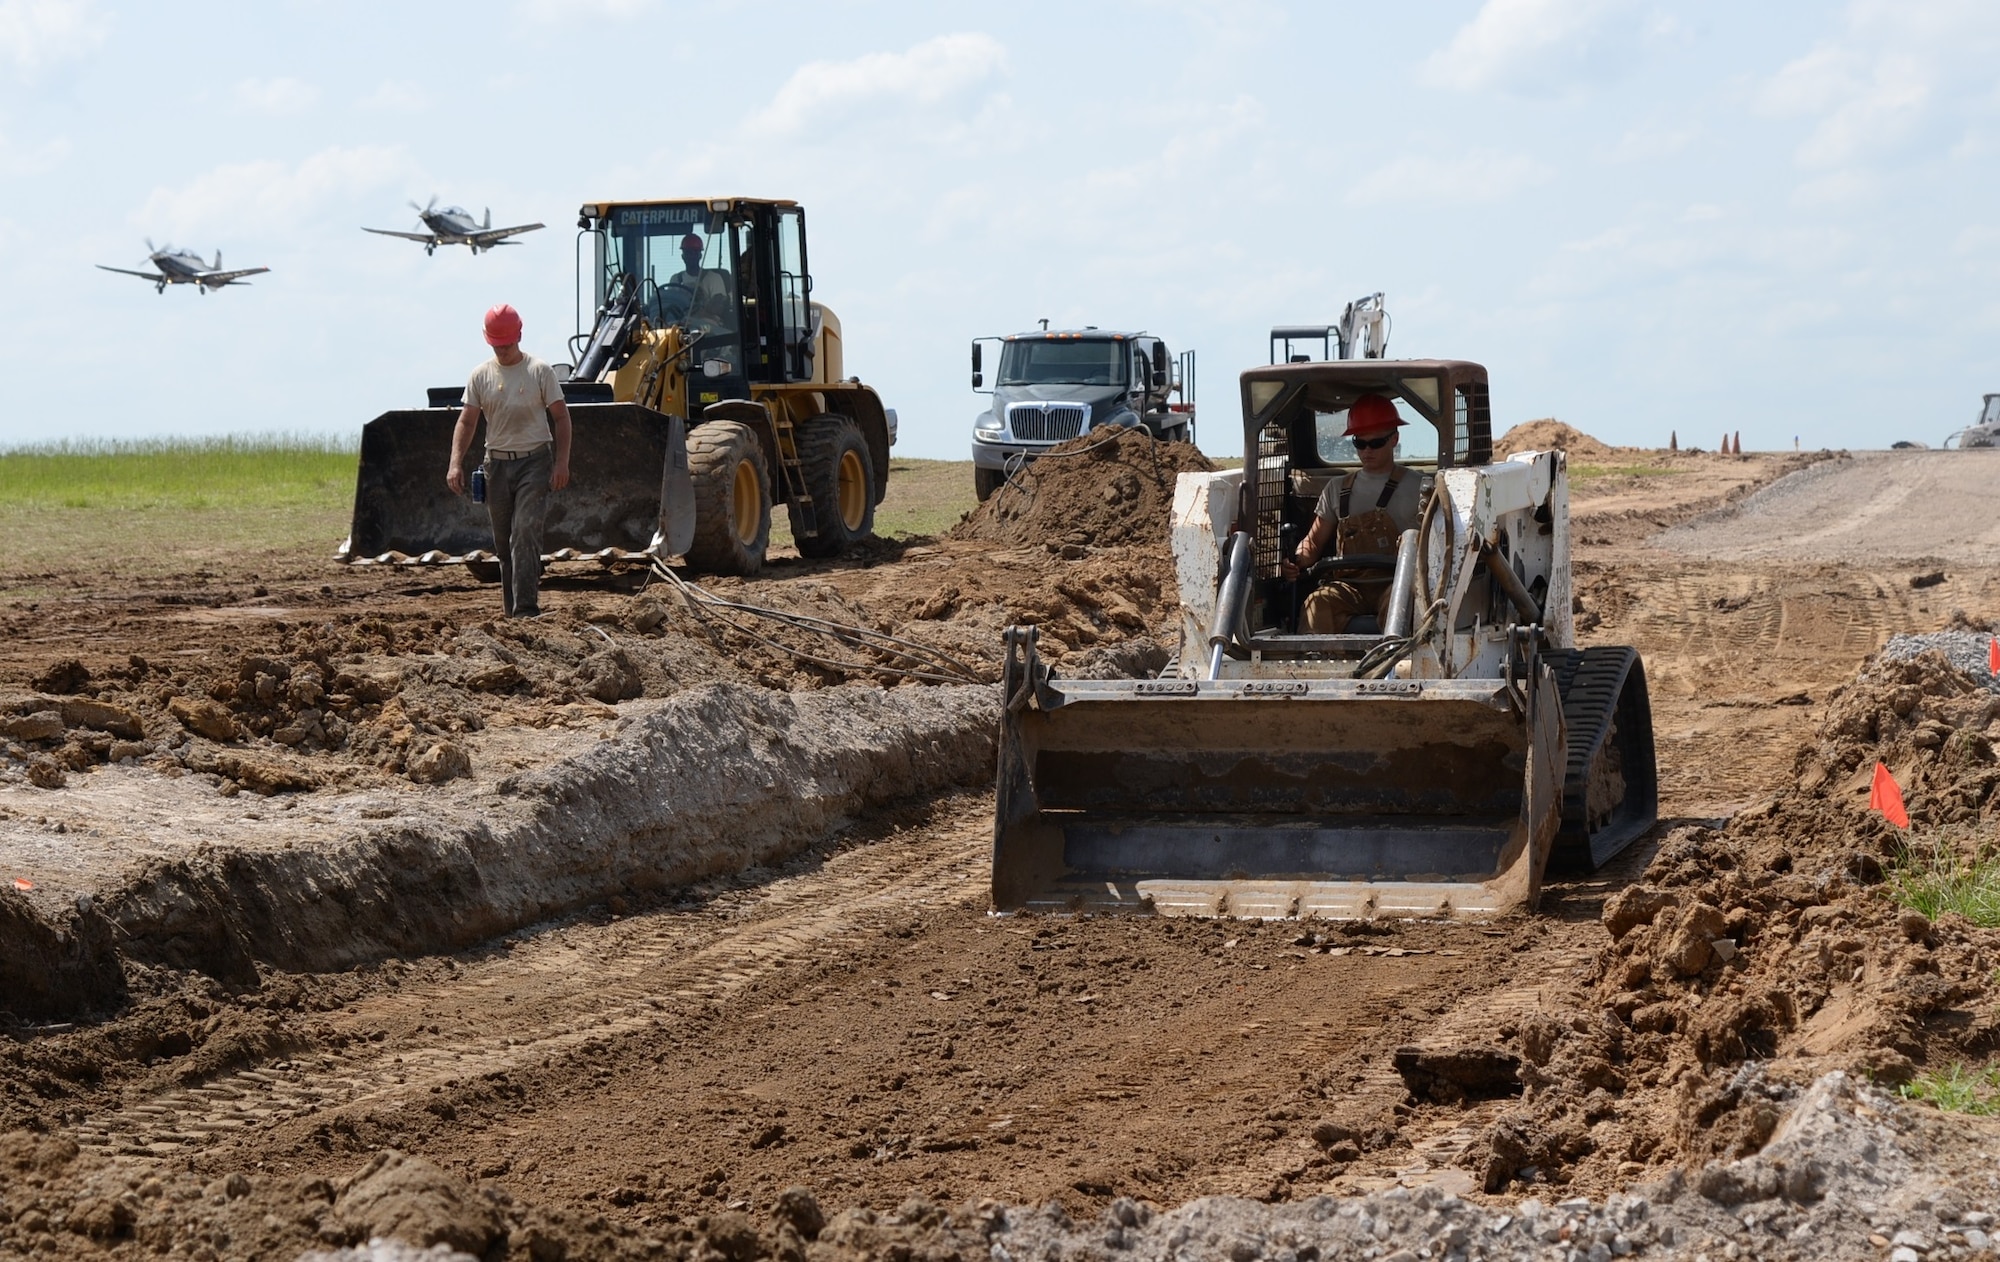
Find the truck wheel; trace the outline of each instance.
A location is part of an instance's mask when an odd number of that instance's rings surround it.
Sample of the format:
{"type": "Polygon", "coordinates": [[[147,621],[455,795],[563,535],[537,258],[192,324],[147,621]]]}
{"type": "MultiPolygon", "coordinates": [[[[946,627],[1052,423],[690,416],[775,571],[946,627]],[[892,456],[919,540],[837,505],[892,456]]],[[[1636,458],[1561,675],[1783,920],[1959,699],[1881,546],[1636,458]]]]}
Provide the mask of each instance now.
{"type": "Polygon", "coordinates": [[[1006,481],[1004,470],[974,467],[975,489],[978,501],[983,502],[990,498],[1006,481]]]}
{"type": "Polygon", "coordinates": [[[747,576],[758,572],[765,558],[771,523],[769,480],[763,452],[754,432],[741,422],[717,420],[698,425],[687,434],[690,476],[693,483],[696,512],[695,535],[686,557],[691,565],[704,572],[747,576]]]}
{"type": "Polygon", "coordinates": [[[850,418],[824,414],[798,425],[797,447],[806,488],[812,503],[817,535],[808,537],[799,532],[800,516],[796,505],[790,509],[796,543],[801,555],[812,558],[834,557],[872,534],[875,502],[873,459],[859,425],[850,418]]]}

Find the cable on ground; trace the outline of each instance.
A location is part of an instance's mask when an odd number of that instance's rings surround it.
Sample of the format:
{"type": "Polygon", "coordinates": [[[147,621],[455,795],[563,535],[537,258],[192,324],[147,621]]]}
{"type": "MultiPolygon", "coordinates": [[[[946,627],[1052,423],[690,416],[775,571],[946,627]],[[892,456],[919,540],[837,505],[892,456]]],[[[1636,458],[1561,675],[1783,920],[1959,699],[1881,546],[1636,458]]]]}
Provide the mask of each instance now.
{"type": "Polygon", "coordinates": [[[861,626],[836,623],[826,619],[723,598],[682,577],[656,558],[651,565],[652,574],[674,587],[691,613],[706,623],[712,620],[773,650],[814,665],[847,673],[890,675],[948,684],[987,683],[973,668],[946,653],[914,641],[861,626]],[[848,647],[876,652],[911,664],[903,665],[837,659],[807,652],[764,635],[731,614],[777,622],[797,630],[833,639],[848,647]]]}

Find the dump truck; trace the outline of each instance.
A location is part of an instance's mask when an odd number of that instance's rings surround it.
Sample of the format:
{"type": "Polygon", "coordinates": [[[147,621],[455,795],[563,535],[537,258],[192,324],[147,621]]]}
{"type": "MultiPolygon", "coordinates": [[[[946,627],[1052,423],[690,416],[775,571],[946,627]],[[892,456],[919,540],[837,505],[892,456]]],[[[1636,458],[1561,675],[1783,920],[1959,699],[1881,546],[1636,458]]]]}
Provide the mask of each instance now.
{"type": "Polygon", "coordinates": [[[1181,652],[1157,679],[1066,679],[1039,655],[1033,626],[1006,630],[992,890],[994,908],[1269,918],[1483,918],[1535,907],[1548,865],[1592,871],[1650,829],[1657,817],[1656,759],[1643,663],[1631,647],[1578,646],[1573,625],[1567,474],[1563,452],[1531,452],[1494,462],[1486,370],[1467,361],[1365,359],[1277,364],[1241,374],[1245,468],[1179,476],[1171,528],[1182,615],[1181,652]],[[1348,408],[1364,394],[1385,395],[1407,420],[1397,458],[1425,481],[1419,526],[1401,533],[1393,555],[1329,556],[1289,581],[1285,563],[1310,524],[1321,489],[1359,467],[1345,428],[1348,408]],[[1300,610],[1314,582],[1360,576],[1389,577],[1386,620],[1357,619],[1339,634],[1305,634],[1300,610]]]}
{"type": "Polygon", "coordinates": [[[1988,393],[1983,396],[1979,417],[1972,426],[1956,431],[1945,439],[1942,445],[1945,449],[1968,449],[2000,447],[2000,394],[1988,393]]]}
{"type": "MultiPolygon", "coordinates": [[[[747,576],[765,562],[774,504],[784,504],[797,547],[807,557],[833,557],[872,533],[874,512],[886,491],[897,418],[872,388],[846,375],[840,321],[812,295],[804,211],[793,201],[733,197],[707,200],[587,203],[579,211],[577,288],[593,295],[593,316],[569,343],[574,362],[562,387],[573,420],[572,483],[552,498],[544,536],[545,562],[588,559],[607,565],[681,557],[705,572],[747,576]]],[[[447,490],[443,478],[464,387],[433,388],[425,408],[385,412],[363,429],[352,529],[338,556],[352,563],[468,563],[498,574],[485,509],[447,490]]],[[[483,423],[471,458],[483,455],[483,423]]]]}
{"type": "Polygon", "coordinates": [[[972,448],[976,497],[988,499],[1008,477],[1048,448],[1092,430],[1115,426],[1142,428],[1159,440],[1195,441],[1195,359],[1193,351],[1171,352],[1163,339],[1145,332],[1122,332],[1090,326],[1075,330],[1048,330],[974,339],[971,345],[972,389],[985,392],[984,343],[997,343],[999,352],[989,408],[975,418],[972,448]]]}

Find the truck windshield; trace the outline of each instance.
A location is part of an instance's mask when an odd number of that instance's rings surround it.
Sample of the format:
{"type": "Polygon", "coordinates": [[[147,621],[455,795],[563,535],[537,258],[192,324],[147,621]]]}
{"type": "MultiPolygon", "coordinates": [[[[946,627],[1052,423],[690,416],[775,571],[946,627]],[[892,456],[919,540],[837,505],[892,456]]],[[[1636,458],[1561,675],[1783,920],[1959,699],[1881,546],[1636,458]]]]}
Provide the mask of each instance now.
{"type": "Polygon", "coordinates": [[[601,241],[595,299],[600,307],[619,276],[627,276],[640,295],[642,313],[654,326],[676,323],[709,324],[721,327],[734,323],[735,287],[727,225],[712,220],[705,202],[618,207],[608,218],[601,241]]]}
{"type": "Polygon", "coordinates": [[[995,385],[1002,386],[1057,385],[1122,386],[1126,381],[1127,344],[1121,341],[1032,338],[1005,342],[995,385]]]}

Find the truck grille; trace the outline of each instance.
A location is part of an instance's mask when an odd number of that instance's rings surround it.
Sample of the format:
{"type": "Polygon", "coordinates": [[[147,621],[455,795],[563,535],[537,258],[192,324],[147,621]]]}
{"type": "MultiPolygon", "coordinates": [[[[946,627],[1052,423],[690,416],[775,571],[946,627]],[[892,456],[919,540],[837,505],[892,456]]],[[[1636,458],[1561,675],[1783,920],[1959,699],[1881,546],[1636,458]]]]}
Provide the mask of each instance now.
{"type": "Polygon", "coordinates": [[[1077,437],[1082,433],[1087,420],[1088,408],[1073,404],[1022,403],[1009,405],[1008,424],[1014,439],[1025,442],[1058,442],[1077,437]]]}

